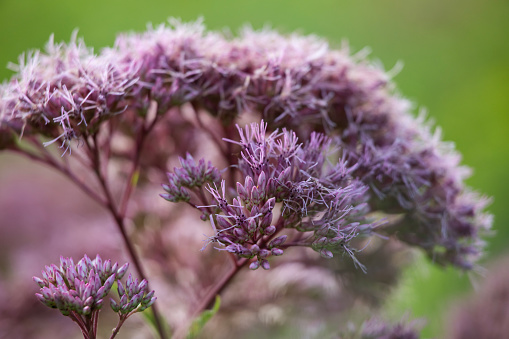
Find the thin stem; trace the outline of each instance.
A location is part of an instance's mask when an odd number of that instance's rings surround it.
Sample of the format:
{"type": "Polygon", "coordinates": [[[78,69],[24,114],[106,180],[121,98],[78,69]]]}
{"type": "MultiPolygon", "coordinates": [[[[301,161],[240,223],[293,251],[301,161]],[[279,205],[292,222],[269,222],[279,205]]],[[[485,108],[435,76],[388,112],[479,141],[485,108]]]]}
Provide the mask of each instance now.
{"type": "Polygon", "coordinates": [[[192,319],[196,318],[196,317],[206,309],[212,307],[215,297],[220,294],[227,287],[234,277],[240,270],[244,266],[250,261],[246,258],[243,258],[238,261],[237,260],[235,264],[226,275],[223,276],[207,293],[193,313],[192,319]]]}
{"type": "Polygon", "coordinates": [[[218,148],[225,158],[226,159],[228,159],[229,155],[228,151],[225,147],[225,143],[221,140],[221,138],[217,136],[214,132],[205,125],[201,119],[200,114],[197,108],[193,106],[193,110],[195,114],[196,120],[198,124],[198,127],[207,133],[218,148]]]}
{"type": "MultiPolygon", "coordinates": [[[[235,178],[235,171],[236,167],[233,166],[237,163],[237,157],[233,153],[233,144],[229,142],[226,142],[226,159],[229,165],[228,167],[227,186],[232,187],[230,188],[236,189],[235,178]]],[[[234,129],[233,126],[223,126],[223,131],[226,138],[232,139],[234,129]]]]}
{"type": "Polygon", "coordinates": [[[134,177],[139,174],[139,163],[141,152],[145,138],[145,132],[144,127],[141,132],[137,134],[136,142],[136,146],[133,157],[131,169],[127,179],[126,185],[122,197],[120,201],[119,210],[120,215],[125,217],[126,212],[128,203],[135,186],[134,177]]]}
{"type": "Polygon", "coordinates": [[[93,316],[89,317],[87,316],[86,320],[86,324],[88,329],[88,338],[91,339],[96,339],[93,323],[93,316]]]}
{"type": "MultiPolygon", "coordinates": [[[[158,116],[156,114],[148,125],[146,120],[144,123],[136,137],[136,146],[134,154],[132,160],[132,166],[128,178],[125,189],[120,202],[119,212],[121,216],[125,217],[129,200],[133,191],[135,187],[134,177],[139,175],[140,165],[140,160],[141,152],[143,148],[147,135],[152,131],[158,120],[158,116]]],[[[157,105],[151,108],[157,111],[157,105]]],[[[157,112],[152,112],[155,114],[157,112]]]]}
{"type": "Polygon", "coordinates": [[[98,324],[99,310],[97,310],[94,312],[93,319],[93,323],[92,321],[93,327],[93,331],[94,337],[97,337],[97,330],[98,324]]]}
{"type": "Polygon", "coordinates": [[[138,309],[136,309],[127,314],[119,314],[119,320],[111,336],[110,335],[110,339],[113,339],[119,332],[120,328],[127,319],[132,315],[138,312],[138,309]]]}
{"type": "MultiPolygon", "coordinates": [[[[124,243],[128,251],[130,257],[140,278],[148,281],[139,257],[135,250],[133,245],[125,229],[124,217],[117,209],[114,200],[107,183],[101,171],[100,159],[98,150],[96,146],[96,140],[94,137],[94,145],[87,143],[87,145],[92,152],[94,159],[94,170],[103,190],[104,193],[107,199],[107,204],[104,204],[111,213],[120,232],[124,243]]],[[[161,339],[166,339],[166,335],[163,328],[159,312],[155,303],[151,307],[159,336],[160,335],[161,339]]]]}
{"type": "Polygon", "coordinates": [[[122,315],[119,318],[119,320],[116,327],[115,327],[111,336],[110,335],[110,339],[116,338],[115,337],[119,332],[120,328],[123,324],[127,318],[122,315]]]}
{"type": "Polygon", "coordinates": [[[69,314],[69,318],[79,326],[85,338],[88,338],[88,331],[86,326],[81,317],[74,312],[72,312],[69,314]]]}
{"type": "MultiPolygon", "coordinates": [[[[221,293],[231,282],[233,278],[240,270],[244,266],[250,261],[246,258],[242,258],[234,263],[230,270],[218,281],[210,288],[205,296],[194,310],[190,319],[191,321],[195,319],[206,309],[211,308],[217,295],[221,294],[221,293]]],[[[178,331],[174,332],[174,338],[183,338],[185,334],[184,330],[185,331],[190,324],[182,326],[178,331]]]]}

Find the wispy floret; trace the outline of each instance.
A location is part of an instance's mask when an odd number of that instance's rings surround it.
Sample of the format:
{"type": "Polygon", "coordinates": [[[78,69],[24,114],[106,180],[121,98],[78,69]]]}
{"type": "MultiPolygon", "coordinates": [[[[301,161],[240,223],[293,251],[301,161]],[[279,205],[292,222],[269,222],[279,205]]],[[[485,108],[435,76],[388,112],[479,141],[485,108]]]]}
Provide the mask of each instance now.
{"type": "Polygon", "coordinates": [[[135,62],[119,64],[110,56],[94,54],[92,50],[87,48],[83,41],[77,39],[75,32],[69,44],[55,43],[52,36],[46,47],[46,53],[36,51],[21,56],[18,65],[11,65],[12,69],[19,72],[2,93],[2,121],[21,121],[25,127],[32,127],[28,130],[54,139],[44,144],[49,145],[58,140],[62,140],[61,148],[65,147],[64,153],[70,150],[70,140],[95,132],[99,122],[123,111],[127,108],[127,99],[131,96],[133,87],[137,80],[137,67],[135,62]]]}

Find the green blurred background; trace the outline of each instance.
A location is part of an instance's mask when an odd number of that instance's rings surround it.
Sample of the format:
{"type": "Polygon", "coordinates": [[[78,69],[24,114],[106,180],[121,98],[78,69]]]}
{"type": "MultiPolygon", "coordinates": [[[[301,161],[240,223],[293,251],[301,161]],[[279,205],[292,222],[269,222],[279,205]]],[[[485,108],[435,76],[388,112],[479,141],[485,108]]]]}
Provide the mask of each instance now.
{"type": "MultiPolygon", "coordinates": [[[[13,74],[4,67],[9,62],[15,62],[19,54],[30,49],[43,47],[51,33],[55,33],[56,41],[69,40],[72,30],[78,27],[88,46],[98,49],[112,44],[117,33],[127,31],[142,31],[150,21],[157,25],[172,16],[188,21],[203,16],[207,27],[214,30],[228,28],[234,32],[245,24],[260,28],[267,24],[285,33],[296,31],[326,37],[334,46],[347,39],[355,52],[368,45],[373,50],[371,58],[381,61],[388,70],[398,61],[404,61],[404,69],[395,79],[401,93],[413,101],[417,107],[427,108],[431,117],[444,129],[444,139],[454,141],[464,156],[464,163],[475,169],[473,177],[468,180],[469,185],[496,199],[489,209],[495,214],[496,235],[489,239],[489,252],[485,264],[508,251],[506,244],[509,240],[509,178],[509,85],[509,1],[505,0],[361,0],[351,1],[329,0],[256,0],[208,0],[169,1],[155,0],[103,0],[67,1],[47,0],[0,0],[0,79],[7,79],[13,74]]],[[[428,318],[428,324],[423,333],[423,338],[442,337],[448,308],[454,301],[465,297],[472,289],[468,276],[453,270],[442,270],[431,265],[423,258],[406,272],[401,285],[385,306],[387,314],[401,314],[409,309],[412,316],[428,318]]]]}

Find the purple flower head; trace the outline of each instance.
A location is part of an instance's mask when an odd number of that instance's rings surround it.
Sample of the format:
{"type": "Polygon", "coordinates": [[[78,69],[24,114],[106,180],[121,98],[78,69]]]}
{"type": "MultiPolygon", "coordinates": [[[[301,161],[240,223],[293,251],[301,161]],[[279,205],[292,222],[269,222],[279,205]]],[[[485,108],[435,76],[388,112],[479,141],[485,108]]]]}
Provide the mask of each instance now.
{"type": "MultiPolygon", "coordinates": [[[[72,143],[85,143],[102,132],[108,134],[104,122],[126,115],[144,116],[151,106],[159,117],[185,105],[218,120],[219,125],[230,126],[246,115],[263,123],[240,129],[238,141],[229,133],[226,140],[241,148],[234,172],[243,178],[227,178],[242,185],[227,188],[226,203],[217,201],[216,207],[201,208],[205,217],[212,215],[219,233],[216,240],[229,247],[227,238],[235,244],[244,246],[263,245],[284,228],[313,233],[313,247],[328,258],[342,242],[370,232],[371,221],[366,219],[367,213],[376,211],[393,216],[400,216],[399,221],[385,230],[408,244],[420,247],[437,263],[469,269],[482,252],[484,242],[480,238],[491,226],[491,216],[484,211],[489,200],[473,193],[463,182],[469,173],[459,163],[460,157],[422,117],[414,118],[410,103],[396,94],[389,74],[360,57],[351,56],[347,47],[337,50],[331,49],[325,40],[297,35],[283,36],[267,30],[256,32],[247,29],[233,39],[220,34],[206,32],[201,22],[188,24],[172,21],[170,25],[151,28],[143,33],[118,36],[114,46],[96,55],[74,36],[69,44],[56,44],[51,38],[45,52],[32,52],[21,58],[13,79],[0,87],[0,148],[9,147],[13,133],[44,137],[45,145],[58,144],[66,154],[72,143]],[[271,197],[281,206],[281,223],[278,216],[259,211],[271,197]],[[238,189],[237,194],[230,194],[231,189],[238,189]]],[[[201,206],[210,203],[200,185],[217,183],[217,172],[204,161],[197,163],[186,157],[181,168],[170,175],[162,197],[170,201],[192,201],[196,192],[201,206]]]]}
{"type": "Polygon", "coordinates": [[[3,86],[0,108],[0,120],[22,123],[25,132],[44,135],[53,139],[43,144],[47,146],[60,140],[64,152],[70,151],[71,141],[77,140],[94,132],[101,121],[124,111],[127,107],[126,100],[132,93],[133,86],[137,81],[136,75],[137,69],[135,62],[118,64],[115,58],[107,55],[94,55],[91,49],[87,49],[83,41],[77,40],[75,31],[69,44],[55,43],[52,36],[46,47],[46,53],[37,51],[22,55],[19,60],[19,64],[11,67],[18,73],[7,86],[3,86]]]}
{"type": "Polygon", "coordinates": [[[138,279],[134,279],[130,273],[127,279],[125,287],[120,280],[116,281],[118,286],[117,290],[120,301],[118,302],[110,298],[110,303],[112,310],[126,317],[126,318],[134,313],[143,311],[152,305],[157,298],[154,295],[155,291],[148,291],[148,284],[145,279],[138,283],[138,279]]]}
{"type": "MultiPolygon", "coordinates": [[[[211,218],[216,234],[210,240],[225,246],[225,250],[244,258],[256,258],[257,264],[251,264],[250,269],[269,268],[268,257],[282,255],[284,249],[292,245],[285,244],[289,236],[277,234],[283,229],[293,229],[298,232],[307,234],[304,241],[298,241],[298,246],[309,246],[327,258],[333,257],[333,253],[346,253],[356,260],[349,244],[352,239],[370,234],[375,225],[368,222],[364,215],[370,210],[366,204],[368,188],[348,174],[353,170],[348,168],[346,162],[338,158],[337,149],[331,148],[332,140],[321,134],[313,133],[305,144],[300,144],[295,133],[285,129],[268,134],[266,125],[263,121],[259,124],[254,123],[243,129],[237,126],[241,141],[225,140],[241,147],[238,168],[244,178],[243,183],[236,182],[237,195],[230,205],[223,180],[220,190],[213,186],[208,189],[216,203],[217,213],[211,218]],[[278,202],[282,208],[275,216],[273,210],[278,202]]],[[[303,237],[299,234],[296,239],[303,237]]]]}
{"type": "Polygon", "coordinates": [[[206,163],[204,159],[200,159],[198,163],[196,163],[191,155],[187,152],[186,159],[179,157],[180,162],[182,167],[178,168],[174,168],[174,173],[167,173],[168,180],[169,184],[163,184],[162,186],[166,193],[159,195],[170,202],[189,201],[191,197],[188,189],[200,189],[206,183],[213,183],[221,181],[219,170],[213,166],[210,161],[206,163]]]}
{"type": "Polygon", "coordinates": [[[148,284],[146,279],[139,283],[129,275],[125,289],[120,280],[125,274],[128,267],[127,263],[120,267],[117,263],[113,263],[109,260],[103,261],[98,254],[93,261],[86,255],[75,264],[72,258],[60,258],[60,266],[53,265],[45,267],[41,278],[33,276],[33,280],[40,286],[40,293],[36,293],[37,298],[46,306],[59,309],[62,314],[71,318],[80,328],[85,338],[96,338],[99,311],[102,307],[104,298],[108,295],[115,282],[117,282],[119,295],[122,297],[119,305],[111,299],[111,306],[115,312],[118,312],[120,318],[118,326],[114,330],[116,334],[125,320],[135,312],[143,311],[155,302],[154,291],[148,292],[148,284]]]}
{"type": "Polygon", "coordinates": [[[38,284],[41,289],[36,295],[39,300],[48,307],[54,308],[58,308],[62,314],[69,316],[73,313],[79,315],[90,316],[94,311],[98,311],[102,306],[102,300],[109,292],[118,276],[118,263],[112,264],[110,260],[103,262],[99,255],[93,260],[85,255],[76,265],[71,258],[60,258],[60,266],[51,265],[46,267],[42,274],[42,278],[34,277],[34,281],[38,284]]]}

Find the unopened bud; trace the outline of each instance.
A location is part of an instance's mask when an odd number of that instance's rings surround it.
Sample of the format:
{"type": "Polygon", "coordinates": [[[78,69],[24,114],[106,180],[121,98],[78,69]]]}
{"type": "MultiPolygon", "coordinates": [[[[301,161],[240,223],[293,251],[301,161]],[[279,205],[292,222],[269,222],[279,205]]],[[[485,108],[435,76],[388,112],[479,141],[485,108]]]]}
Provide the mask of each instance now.
{"type": "Polygon", "coordinates": [[[252,262],[249,266],[249,269],[253,270],[257,270],[258,269],[260,265],[258,261],[256,261],[252,262]]]}
{"type": "Polygon", "coordinates": [[[271,242],[268,247],[271,249],[277,247],[278,247],[283,244],[286,240],[287,239],[287,235],[284,235],[280,236],[271,241],[271,242]]]}

